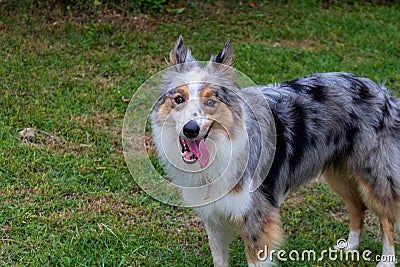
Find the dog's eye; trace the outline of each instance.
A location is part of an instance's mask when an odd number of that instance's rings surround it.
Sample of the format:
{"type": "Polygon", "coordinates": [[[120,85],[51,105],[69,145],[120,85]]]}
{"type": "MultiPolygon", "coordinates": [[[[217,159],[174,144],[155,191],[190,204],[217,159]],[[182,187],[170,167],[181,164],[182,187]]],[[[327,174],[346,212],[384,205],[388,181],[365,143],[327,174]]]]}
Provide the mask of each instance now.
{"type": "Polygon", "coordinates": [[[178,104],[180,104],[184,102],[185,100],[183,97],[179,96],[178,96],[174,98],[174,101],[178,104]]]}
{"type": "Polygon", "coordinates": [[[209,99],[205,100],[204,104],[209,107],[214,107],[216,103],[216,101],[212,99],[209,99]]]}

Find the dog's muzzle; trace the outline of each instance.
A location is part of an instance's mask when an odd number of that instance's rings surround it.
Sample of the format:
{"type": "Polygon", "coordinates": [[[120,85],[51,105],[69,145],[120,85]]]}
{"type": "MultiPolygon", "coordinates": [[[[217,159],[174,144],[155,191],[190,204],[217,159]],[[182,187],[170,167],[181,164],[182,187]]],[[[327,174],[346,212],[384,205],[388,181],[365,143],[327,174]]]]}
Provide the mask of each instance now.
{"type": "Polygon", "coordinates": [[[209,150],[205,141],[211,129],[213,124],[211,124],[205,136],[202,138],[194,140],[200,133],[200,128],[198,124],[193,119],[185,124],[182,130],[184,137],[179,136],[179,140],[181,147],[182,155],[182,159],[187,163],[193,163],[199,160],[200,167],[204,168],[208,165],[209,159],[209,150]]]}
{"type": "Polygon", "coordinates": [[[199,125],[193,120],[191,120],[185,124],[183,128],[183,134],[189,139],[193,139],[197,137],[199,135],[200,129],[199,125]]]}

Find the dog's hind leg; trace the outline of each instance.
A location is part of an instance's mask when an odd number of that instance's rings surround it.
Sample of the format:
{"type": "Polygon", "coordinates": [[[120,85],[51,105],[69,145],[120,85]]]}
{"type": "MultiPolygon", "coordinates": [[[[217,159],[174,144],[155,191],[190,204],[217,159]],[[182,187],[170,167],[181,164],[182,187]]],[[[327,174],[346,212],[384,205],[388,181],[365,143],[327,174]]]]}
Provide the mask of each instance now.
{"type": "Polygon", "coordinates": [[[363,222],[364,220],[366,207],[362,200],[356,183],[351,175],[347,172],[345,168],[329,168],[324,171],[323,176],[325,181],[331,189],[339,195],[344,201],[350,221],[350,230],[347,241],[347,246],[344,250],[354,250],[358,247],[360,239],[363,229],[363,222]]]}
{"type": "Polygon", "coordinates": [[[370,207],[377,213],[380,219],[382,232],[382,253],[378,267],[394,267],[396,262],[394,243],[394,227],[398,214],[400,205],[399,196],[397,192],[397,188],[395,182],[392,177],[380,177],[375,180],[381,179],[381,183],[378,183],[373,186],[367,182],[362,176],[356,176],[364,200],[367,204],[370,207]]]}
{"type": "Polygon", "coordinates": [[[232,228],[223,225],[208,221],[205,221],[205,227],[207,232],[214,265],[216,267],[228,267],[229,249],[229,245],[236,235],[232,230],[232,228]]]}

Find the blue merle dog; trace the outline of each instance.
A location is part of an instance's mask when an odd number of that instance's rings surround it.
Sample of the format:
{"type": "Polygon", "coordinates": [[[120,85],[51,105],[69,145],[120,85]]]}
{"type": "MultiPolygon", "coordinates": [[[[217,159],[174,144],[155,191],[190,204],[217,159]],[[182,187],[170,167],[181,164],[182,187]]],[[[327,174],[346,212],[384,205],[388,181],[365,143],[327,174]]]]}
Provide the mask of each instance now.
{"type": "MultiPolygon", "coordinates": [[[[334,73],[321,73],[277,84],[245,88],[239,88],[232,74],[233,51],[229,40],[222,51],[210,59],[209,63],[204,66],[198,63],[180,37],[170,56],[171,67],[166,74],[152,116],[153,135],[161,160],[167,171],[177,184],[188,186],[210,185],[208,194],[218,191],[218,184],[213,185],[213,181],[222,176],[227,181],[234,181],[233,185],[224,196],[206,204],[194,208],[204,221],[215,266],[228,266],[228,245],[236,235],[240,235],[244,243],[249,266],[268,266],[274,263],[260,258],[260,253],[266,246],[270,249],[276,249],[282,241],[283,234],[279,212],[280,205],[287,195],[301,185],[319,176],[343,199],[350,219],[350,228],[346,250],[353,250],[358,247],[363,228],[363,221],[366,209],[371,209],[379,216],[383,235],[383,247],[382,256],[392,260],[379,262],[378,266],[395,266],[394,229],[400,211],[400,102],[381,84],[377,84],[369,79],[342,72],[334,73]],[[253,180],[260,178],[262,182],[256,190],[249,190],[253,180]],[[270,169],[266,174],[262,169],[270,169]]],[[[188,203],[196,203],[208,198],[204,193],[182,192],[183,196],[188,203]]]]}

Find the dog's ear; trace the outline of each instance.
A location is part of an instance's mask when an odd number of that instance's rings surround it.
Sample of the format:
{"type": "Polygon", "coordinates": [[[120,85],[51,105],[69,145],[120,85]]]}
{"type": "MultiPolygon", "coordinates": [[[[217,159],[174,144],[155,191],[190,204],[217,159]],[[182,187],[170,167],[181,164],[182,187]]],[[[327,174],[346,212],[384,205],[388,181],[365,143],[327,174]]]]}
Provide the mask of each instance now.
{"type": "Polygon", "coordinates": [[[171,51],[170,56],[170,61],[171,65],[181,64],[184,63],[190,62],[194,62],[196,61],[194,57],[192,56],[190,51],[184,44],[182,35],[180,35],[176,44],[173,50],[171,51]]]}
{"type": "Polygon", "coordinates": [[[221,52],[219,52],[216,56],[212,56],[211,58],[211,62],[219,63],[222,64],[226,65],[231,66],[233,62],[233,59],[234,55],[231,43],[231,40],[229,40],[225,43],[224,47],[221,52]]]}

